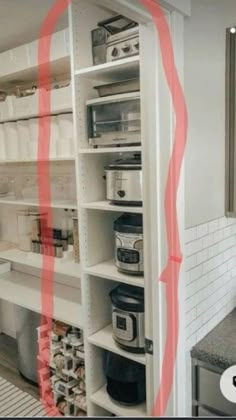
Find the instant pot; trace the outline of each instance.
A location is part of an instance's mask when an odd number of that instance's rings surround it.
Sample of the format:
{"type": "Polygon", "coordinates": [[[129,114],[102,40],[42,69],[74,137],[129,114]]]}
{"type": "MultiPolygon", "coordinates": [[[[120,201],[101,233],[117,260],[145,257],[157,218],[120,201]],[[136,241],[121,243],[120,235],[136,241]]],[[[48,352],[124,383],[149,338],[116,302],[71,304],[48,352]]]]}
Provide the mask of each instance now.
{"type": "Polygon", "coordinates": [[[112,304],[112,317],[113,337],[115,341],[121,348],[134,353],[145,353],[145,341],[144,318],[144,289],[129,285],[121,285],[110,291],[110,296],[112,304]]]}
{"type": "Polygon", "coordinates": [[[142,215],[138,214],[133,214],[125,213],[114,222],[115,242],[115,253],[116,265],[119,271],[129,274],[138,275],[143,275],[144,270],[143,251],[143,219],[142,215]]]}
{"type": "Polygon", "coordinates": [[[107,197],[112,203],[122,205],[141,206],[143,198],[142,191],[142,173],[141,154],[137,153],[132,157],[127,159],[123,159],[117,160],[109,165],[105,167],[106,175],[107,197]]]}

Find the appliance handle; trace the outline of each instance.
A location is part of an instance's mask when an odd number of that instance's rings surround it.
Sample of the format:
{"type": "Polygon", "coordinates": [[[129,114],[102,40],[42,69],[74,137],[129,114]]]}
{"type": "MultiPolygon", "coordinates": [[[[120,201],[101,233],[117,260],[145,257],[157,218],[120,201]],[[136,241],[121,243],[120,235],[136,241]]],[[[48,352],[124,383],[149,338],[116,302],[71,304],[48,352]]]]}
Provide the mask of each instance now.
{"type": "Polygon", "coordinates": [[[138,25],[137,24],[136,22],[124,17],[123,15],[117,15],[108,19],[98,22],[98,27],[100,27],[104,28],[112,35],[119,33],[126,30],[134,27],[138,25]],[[109,25],[122,19],[125,19],[129,22],[121,29],[112,27],[111,29],[109,26],[107,25],[109,25]]]}

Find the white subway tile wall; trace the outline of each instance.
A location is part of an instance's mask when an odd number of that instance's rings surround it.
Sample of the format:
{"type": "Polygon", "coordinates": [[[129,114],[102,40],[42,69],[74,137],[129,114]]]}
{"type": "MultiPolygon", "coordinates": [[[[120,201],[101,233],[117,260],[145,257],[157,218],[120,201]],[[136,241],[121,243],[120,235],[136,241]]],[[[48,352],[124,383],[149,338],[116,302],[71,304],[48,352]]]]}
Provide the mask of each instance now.
{"type": "Polygon", "coordinates": [[[236,219],[221,218],[186,230],[185,243],[186,283],[186,329],[187,333],[186,350],[190,349],[224,318],[236,305],[236,219]]]}

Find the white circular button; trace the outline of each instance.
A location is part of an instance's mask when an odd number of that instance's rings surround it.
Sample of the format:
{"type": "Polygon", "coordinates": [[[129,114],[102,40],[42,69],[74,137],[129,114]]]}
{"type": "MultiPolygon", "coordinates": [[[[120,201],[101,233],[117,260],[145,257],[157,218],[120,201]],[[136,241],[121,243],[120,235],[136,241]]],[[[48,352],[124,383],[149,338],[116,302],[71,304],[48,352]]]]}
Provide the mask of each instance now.
{"type": "Polygon", "coordinates": [[[223,395],[227,400],[233,403],[236,403],[236,365],[234,365],[223,372],[223,373],[220,380],[220,388],[223,395]]]}

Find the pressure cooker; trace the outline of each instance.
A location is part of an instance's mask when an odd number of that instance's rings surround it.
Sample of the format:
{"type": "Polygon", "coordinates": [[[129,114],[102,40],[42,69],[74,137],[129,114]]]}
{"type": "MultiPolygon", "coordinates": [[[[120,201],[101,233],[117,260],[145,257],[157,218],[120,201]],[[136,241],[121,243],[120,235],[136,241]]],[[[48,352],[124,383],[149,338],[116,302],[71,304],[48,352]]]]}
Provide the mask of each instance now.
{"type": "Polygon", "coordinates": [[[141,154],[138,153],[130,158],[117,160],[109,165],[105,167],[106,176],[107,198],[109,200],[114,204],[125,205],[138,206],[142,205],[143,196],[142,193],[142,171],[141,154]]]}
{"type": "Polygon", "coordinates": [[[112,317],[113,337],[115,341],[121,348],[134,353],[144,353],[145,351],[144,313],[144,289],[129,285],[121,285],[110,291],[110,296],[112,304],[112,317]]]}
{"type": "Polygon", "coordinates": [[[141,214],[133,214],[125,213],[114,222],[115,242],[115,253],[116,265],[119,271],[129,274],[138,275],[143,275],[144,268],[143,253],[143,218],[141,214]]]}

